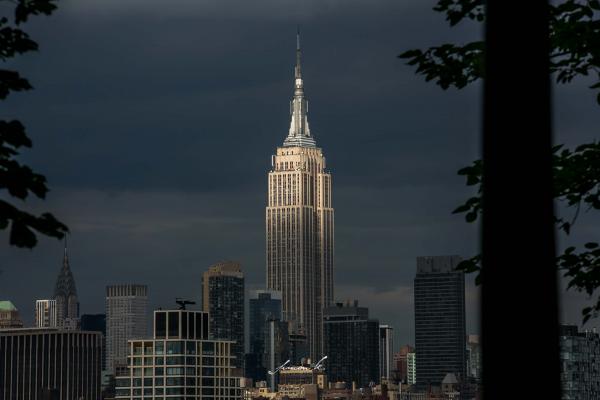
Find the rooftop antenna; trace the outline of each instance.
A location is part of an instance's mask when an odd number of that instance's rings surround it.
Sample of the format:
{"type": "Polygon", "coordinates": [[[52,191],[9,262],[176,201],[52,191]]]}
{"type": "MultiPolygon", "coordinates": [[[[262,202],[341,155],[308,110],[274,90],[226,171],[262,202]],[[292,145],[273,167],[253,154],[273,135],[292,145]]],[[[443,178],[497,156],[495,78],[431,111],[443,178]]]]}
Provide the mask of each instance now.
{"type": "Polygon", "coordinates": [[[189,305],[196,304],[196,302],[179,298],[176,298],[176,302],[179,306],[179,310],[186,310],[186,305],[189,305]]]}

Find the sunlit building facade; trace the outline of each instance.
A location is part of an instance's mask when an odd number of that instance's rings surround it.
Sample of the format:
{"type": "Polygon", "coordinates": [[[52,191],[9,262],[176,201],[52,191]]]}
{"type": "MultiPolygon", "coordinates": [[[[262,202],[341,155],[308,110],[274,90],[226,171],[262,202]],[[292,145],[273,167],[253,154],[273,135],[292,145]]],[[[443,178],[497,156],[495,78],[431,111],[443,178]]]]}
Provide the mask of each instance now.
{"type": "Polygon", "coordinates": [[[306,334],[309,356],[317,360],[322,353],[322,321],[323,309],[333,303],[334,235],[334,211],[332,205],[331,175],[326,169],[326,160],[310,131],[307,118],[307,102],[304,95],[304,87],[301,68],[301,52],[298,37],[294,95],[290,105],[291,119],[289,133],[282,146],[277,148],[276,153],[272,158],[272,168],[268,176],[268,204],[266,210],[266,251],[267,289],[281,291],[283,318],[291,323],[291,332],[306,334]]]}
{"type": "Polygon", "coordinates": [[[35,326],[39,328],[50,327],[57,327],[57,317],[56,300],[50,299],[44,300],[36,300],[35,313],[35,326]]]}

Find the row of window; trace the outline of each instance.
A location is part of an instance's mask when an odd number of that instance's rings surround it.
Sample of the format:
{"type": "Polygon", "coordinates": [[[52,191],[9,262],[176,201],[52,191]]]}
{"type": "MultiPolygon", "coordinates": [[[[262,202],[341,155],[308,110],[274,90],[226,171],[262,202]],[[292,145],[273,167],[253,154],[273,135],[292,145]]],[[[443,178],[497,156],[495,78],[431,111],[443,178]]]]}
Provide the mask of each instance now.
{"type": "Polygon", "coordinates": [[[189,376],[187,377],[177,377],[140,378],[134,378],[132,379],[119,377],[116,381],[115,386],[119,388],[139,387],[166,386],[204,386],[202,387],[219,386],[223,387],[230,386],[237,387],[237,378],[224,378],[206,377],[198,378],[189,376]]]}

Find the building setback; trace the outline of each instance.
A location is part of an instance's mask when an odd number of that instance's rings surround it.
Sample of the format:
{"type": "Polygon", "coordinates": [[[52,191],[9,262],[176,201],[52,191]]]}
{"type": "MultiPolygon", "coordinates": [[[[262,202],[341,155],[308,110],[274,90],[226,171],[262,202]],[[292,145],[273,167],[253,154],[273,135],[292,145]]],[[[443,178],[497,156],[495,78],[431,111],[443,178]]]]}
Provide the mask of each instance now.
{"type": "Polygon", "coordinates": [[[322,323],[323,309],[333,303],[334,237],[334,211],[332,204],[331,174],[326,170],[326,161],[321,149],[317,147],[309,128],[307,117],[308,102],[305,98],[301,64],[301,52],[298,34],[297,42],[294,93],[290,106],[291,120],[288,135],[283,144],[272,158],[272,168],[268,175],[268,201],[266,211],[266,283],[268,289],[282,292],[283,319],[290,322],[290,333],[306,334],[309,356],[317,360],[322,354],[322,323]]]}
{"type": "Polygon", "coordinates": [[[242,397],[239,379],[234,373],[233,357],[231,353],[232,341],[210,339],[209,331],[209,316],[206,312],[183,310],[160,310],[154,312],[153,339],[136,339],[128,341],[128,366],[124,374],[116,377],[116,399],[198,399],[240,400],[242,397]]]}
{"type": "Polygon", "coordinates": [[[52,391],[55,399],[66,400],[80,399],[87,400],[96,400],[100,398],[101,378],[101,334],[94,332],[88,332],[50,328],[25,328],[0,331],[0,400],[35,399],[42,399],[46,391],[52,391]]]}
{"type": "Polygon", "coordinates": [[[142,338],[146,336],[147,328],[147,286],[134,284],[123,284],[119,285],[107,286],[106,291],[106,368],[109,373],[114,374],[117,368],[126,364],[128,352],[127,340],[134,338],[142,338]]]}
{"type": "Polygon", "coordinates": [[[560,331],[561,383],[563,400],[591,400],[600,398],[600,336],[594,331],[579,332],[577,326],[569,325],[560,325],[560,331]]]}
{"type": "Polygon", "coordinates": [[[379,383],[379,321],[374,319],[369,319],[368,308],[358,306],[356,299],[353,304],[345,304],[339,303],[326,309],[324,315],[324,333],[325,353],[328,357],[325,363],[325,368],[330,382],[344,381],[349,386],[353,381],[360,387],[366,387],[372,382],[379,383]]]}
{"type": "Polygon", "coordinates": [[[244,354],[244,295],[244,276],[239,263],[227,261],[216,264],[210,267],[208,271],[204,272],[202,281],[203,293],[203,309],[209,316],[212,337],[216,339],[224,339],[234,341],[231,354],[235,357],[234,364],[237,368],[243,368],[244,354]]]}
{"type": "Polygon", "coordinates": [[[418,386],[440,386],[446,374],[453,373],[461,382],[465,383],[466,369],[466,345],[464,272],[455,270],[461,259],[457,256],[417,257],[417,272],[414,285],[415,323],[415,342],[416,360],[418,364],[416,378],[418,386]]]}

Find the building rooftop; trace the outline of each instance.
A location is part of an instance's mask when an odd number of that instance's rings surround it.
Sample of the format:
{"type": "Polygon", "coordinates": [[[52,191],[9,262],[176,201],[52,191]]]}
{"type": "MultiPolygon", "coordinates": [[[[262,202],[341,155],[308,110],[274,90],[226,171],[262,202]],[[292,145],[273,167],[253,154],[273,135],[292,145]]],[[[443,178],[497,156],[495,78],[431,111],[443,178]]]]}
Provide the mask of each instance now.
{"type": "Polygon", "coordinates": [[[17,309],[12,302],[7,300],[8,301],[0,301],[0,311],[17,311],[17,309]]]}

